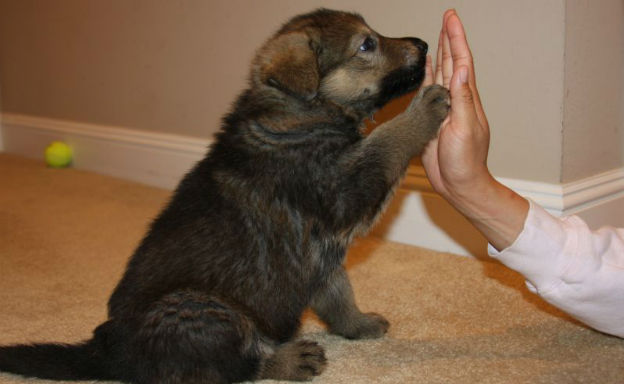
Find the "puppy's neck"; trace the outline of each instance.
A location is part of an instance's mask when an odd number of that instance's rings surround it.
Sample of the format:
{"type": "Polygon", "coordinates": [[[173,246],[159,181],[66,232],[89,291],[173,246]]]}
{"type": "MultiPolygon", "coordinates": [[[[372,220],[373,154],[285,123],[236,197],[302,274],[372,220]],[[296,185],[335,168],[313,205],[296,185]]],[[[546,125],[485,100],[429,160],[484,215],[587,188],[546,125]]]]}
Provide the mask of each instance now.
{"type": "Polygon", "coordinates": [[[368,113],[363,113],[350,106],[345,106],[318,96],[310,100],[304,100],[287,95],[281,92],[266,88],[260,90],[251,88],[247,93],[254,95],[252,99],[262,101],[257,104],[255,109],[262,112],[252,118],[267,128],[277,132],[288,132],[297,127],[318,124],[324,124],[329,126],[342,125],[346,127],[355,127],[357,131],[364,124],[364,120],[368,117],[368,113]]]}

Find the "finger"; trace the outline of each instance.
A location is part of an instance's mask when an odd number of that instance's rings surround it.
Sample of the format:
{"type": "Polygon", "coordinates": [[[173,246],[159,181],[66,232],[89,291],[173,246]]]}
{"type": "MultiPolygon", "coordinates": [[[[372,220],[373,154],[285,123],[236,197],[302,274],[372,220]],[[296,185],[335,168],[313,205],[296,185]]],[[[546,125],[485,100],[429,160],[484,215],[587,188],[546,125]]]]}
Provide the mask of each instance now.
{"type": "Polygon", "coordinates": [[[449,88],[450,83],[454,68],[453,60],[449,38],[447,29],[443,28],[441,37],[442,43],[442,52],[441,56],[442,66],[442,71],[443,87],[449,88]]]}
{"type": "Polygon", "coordinates": [[[452,122],[462,122],[456,126],[469,127],[474,127],[475,119],[478,119],[476,112],[474,95],[469,84],[471,74],[467,66],[462,66],[457,68],[457,69],[453,75],[450,86],[451,108],[450,115],[452,122]]]}
{"type": "Polygon", "coordinates": [[[442,64],[442,59],[443,41],[444,37],[443,33],[443,29],[442,28],[439,35],[436,62],[435,79],[435,83],[439,85],[443,85],[442,64]]]}
{"type": "Polygon", "coordinates": [[[432,64],[432,59],[431,57],[428,53],[426,57],[425,73],[425,77],[422,85],[424,86],[428,86],[433,84],[434,82],[434,78],[432,64]]]}
{"type": "Polygon", "coordinates": [[[464,66],[468,67],[469,71],[473,71],[473,61],[472,56],[466,37],[465,31],[461,22],[456,13],[452,13],[445,20],[445,29],[448,40],[450,52],[456,69],[460,66],[464,66]]]}
{"type": "Polygon", "coordinates": [[[487,119],[484,112],[476,84],[473,59],[466,37],[465,31],[461,22],[456,13],[452,13],[446,20],[445,25],[449,42],[453,65],[455,70],[461,66],[467,67],[469,74],[469,85],[471,89],[474,100],[476,111],[480,121],[483,125],[487,125],[487,119]]]}
{"type": "Polygon", "coordinates": [[[446,10],[443,16],[443,21],[445,25],[446,21],[451,15],[456,14],[456,10],[453,8],[446,10]]]}
{"type": "Polygon", "coordinates": [[[449,9],[444,13],[443,18],[442,29],[439,41],[439,48],[438,50],[441,63],[440,67],[441,73],[442,71],[441,78],[442,80],[440,84],[448,88],[450,83],[454,67],[452,58],[446,25],[448,18],[455,13],[455,9],[449,9]]]}
{"type": "Polygon", "coordinates": [[[452,61],[449,52],[448,44],[446,44],[446,52],[444,47],[447,41],[446,32],[446,21],[450,15],[455,13],[455,9],[449,9],[444,13],[443,18],[442,27],[439,35],[438,44],[436,66],[436,84],[448,87],[452,73],[452,61]]]}

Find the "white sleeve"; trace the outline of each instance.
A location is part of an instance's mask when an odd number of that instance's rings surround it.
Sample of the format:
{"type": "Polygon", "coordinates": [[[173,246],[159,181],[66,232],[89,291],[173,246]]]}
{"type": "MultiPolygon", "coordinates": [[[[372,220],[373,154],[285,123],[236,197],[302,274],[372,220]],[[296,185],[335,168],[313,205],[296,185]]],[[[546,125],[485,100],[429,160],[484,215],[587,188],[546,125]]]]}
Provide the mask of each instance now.
{"type": "Polygon", "coordinates": [[[499,253],[490,245],[488,249],[490,256],[499,260],[507,266],[523,274],[527,280],[527,285],[531,291],[538,294],[547,301],[597,330],[624,338],[624,229],[605,227],[593,232],[587,226],[578,216],[571,216],[561,219],[553,217],[537,204],[530,202],[530,208],[523,230],[513,244],[499,253]]]}

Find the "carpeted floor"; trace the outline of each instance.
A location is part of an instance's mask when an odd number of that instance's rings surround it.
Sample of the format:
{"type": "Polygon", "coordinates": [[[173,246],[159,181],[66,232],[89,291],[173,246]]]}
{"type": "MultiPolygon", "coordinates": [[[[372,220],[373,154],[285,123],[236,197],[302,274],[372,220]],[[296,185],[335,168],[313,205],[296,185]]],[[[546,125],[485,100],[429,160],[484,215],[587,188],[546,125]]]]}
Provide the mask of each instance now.
{"type": "MultiPolygon", "coordinates": [[[[387,336],[378,340],[352,342],[326,333],[322,325],[310,313],[305,316],[302,336],[315,340],[325,347],[329,362],[326,372],[313,382],[322,383],[624,383],[624,340],[606,336],[583,327],[529,293],[521,277],[500,265],[369,238],[358,240],[348,256],[348,269],[362,310],[381,312],[391,321],[391,328],[387,336]]],[[[73,169],[58,170],[47,169],[42,163],[0,153],[0,344],[34,341],[77,341],[89,337],[93,328],[105,319],[107,298],[123,271],[126,261],[143,234],[148,224],[167,200],[170,192],[73,169]]],[[[0,383],[24,383],[32,381],[0,373],[0,383]]]]}

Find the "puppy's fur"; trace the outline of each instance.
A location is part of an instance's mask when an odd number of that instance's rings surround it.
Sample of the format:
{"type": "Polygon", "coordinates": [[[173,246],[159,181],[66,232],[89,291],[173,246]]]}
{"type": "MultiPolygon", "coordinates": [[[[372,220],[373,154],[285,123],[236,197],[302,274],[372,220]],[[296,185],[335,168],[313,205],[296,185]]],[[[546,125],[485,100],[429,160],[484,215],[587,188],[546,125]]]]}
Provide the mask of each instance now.
{"type": "Polygon", "coordinates": [[[360,312],[355,304],[351,287],[342,265],[346,249],[353,237],[366,232],[380,213],[410,161],[434,137],[448,110],[447,91],[437,85],[422,89],[403,113],[365,136],[361,133],[364,119],[392,99],[419,87],[423,79],[427,44],[416,38],[391,39],[374,32],[359,15],[323,9],[293,18],[262,46],[252,64],[249,88],[240,95],[207,156],[188,173],[135,252],[109,302],[109,319],[95,330],[92,339],[78,345],[43,344],[0,348],[0,370],[31,376],[55,379],[112,379],[135,383],[225,383],[258,379],[307,380],[323,371],[326,361],[322,348],[312,341],[293,340],[304,308],[311,307],[335,334],[354,339],[382,337],[390,324],[379,314],[360,312]]]}

